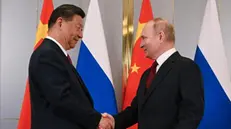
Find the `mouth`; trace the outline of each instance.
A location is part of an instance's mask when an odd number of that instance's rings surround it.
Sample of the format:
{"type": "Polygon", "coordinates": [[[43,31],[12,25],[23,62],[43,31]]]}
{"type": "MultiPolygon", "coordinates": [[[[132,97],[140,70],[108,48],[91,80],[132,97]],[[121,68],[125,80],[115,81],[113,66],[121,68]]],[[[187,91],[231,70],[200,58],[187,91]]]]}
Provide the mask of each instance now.
{"type": "Polygon", "coordinates": [[[144,51],[147,52],[147,48],[145,48],[144,51]]]}
{"type": "Polygon", "coordinates": [[[79,40],[78,38],[74,38],[74,39],[77,43],[79,40]]]}

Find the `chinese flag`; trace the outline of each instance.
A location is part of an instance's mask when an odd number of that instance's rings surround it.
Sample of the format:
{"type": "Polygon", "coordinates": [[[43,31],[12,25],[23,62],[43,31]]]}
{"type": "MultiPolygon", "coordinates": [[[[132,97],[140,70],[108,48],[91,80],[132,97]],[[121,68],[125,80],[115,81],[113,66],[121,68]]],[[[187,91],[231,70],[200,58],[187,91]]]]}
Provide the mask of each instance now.
{"type": "MultiPolygon", "coordinates": [[[[125,87],[124,88],[125,93],[124,94],[123,107],[121,108],[125,109],[128,105],[129,107],[131,103],[136,94],[137,89],[139,84],[140,79],[143,73],[146,69],[150,67],[153,62],[153,61],[145,57],[144,51],[140,48],[141,38],[140,38],[142,30],[144,26],[148,21],[153,19],[152,9],[151,5],[150,0],[143,0],[141,9],[140,14],[139,21],[137,29],[136,37],[132,55],[131,65],[127,82],[127,86],[125,87]]],[[[137,124],[133,126],[128,129],[137,129],[137,124]]]]}
{"type": "MultiPolygon", "coordinates": [[[[42,10],[40,17],[40,21],[37,29],[36,38],[35,47],[34,45],[34,50],[40,45],[45,37],[46,37],[48,29],[48,21],[53,10],[54,9],[52,0],[44,0],[42,10]]],[[[26,83],[26,88],[24,96],[24,99],[22,105],[21,112],[18,124],[18,128],[16,129],[30,129],[31,127],[31,113],[30,96],[29,84],[28,79],[26,83]]]]}

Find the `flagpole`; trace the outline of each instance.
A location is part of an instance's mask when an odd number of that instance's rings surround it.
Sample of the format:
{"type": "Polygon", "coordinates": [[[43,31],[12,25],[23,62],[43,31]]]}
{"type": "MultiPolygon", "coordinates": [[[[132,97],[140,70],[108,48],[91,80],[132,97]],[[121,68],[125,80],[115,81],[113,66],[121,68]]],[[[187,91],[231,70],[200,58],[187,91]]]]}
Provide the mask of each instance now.
{"type": "MultiPolygon", "coordinates": [[[[134,0],[123,0],[123,38],[122,52],[123,62],[122,61],[123,69],[123,89],[127,82],[128,74],[131,62],[131,58],[133,45],[133,39],[134,27],[133,23],[134,11],[134,0]]],[[[124,91],[123,92],[124,94],[124,91]]]]}
{"type": "Polygon", "coordinates": [[[220,21],[220,14],[221,4],[221,0],[217,0],[217,8],[219,23],[220,21]]]}
{"type": "Polygon", "coordinates": [[[39,20],[39,5],[40,1],[39,3],[40,0],[37,0],[36,14],[36,29],[37,31],[39,20]]]}
{"type": "Polygon", "coordinates": [[[172,15],[173,15],[172,19],[172,23],[174,26],[175,18],[175,0],[172,0],[172,15]]]}

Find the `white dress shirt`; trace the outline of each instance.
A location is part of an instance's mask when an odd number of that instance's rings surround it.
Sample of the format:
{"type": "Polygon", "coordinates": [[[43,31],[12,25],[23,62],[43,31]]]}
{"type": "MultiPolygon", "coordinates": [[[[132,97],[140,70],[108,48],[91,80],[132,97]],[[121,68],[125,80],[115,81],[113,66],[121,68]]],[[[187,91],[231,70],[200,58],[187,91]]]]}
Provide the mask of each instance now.
{"type": "Polygon", "coordinates": [[[161,66],[172,54],[176,52],[176,49],[174,48],[173,48],[169,49],[169,50],[165,52],[156,59],[156,60],[158,64],[156,69],[156,73],[158,71],[161,66]]]}
{"type": "Polygon", "coordinates": [[[49,36],[46,37],[46,38],[51,40],[57,44],[66,56],[67,56],[67,54],[66,50],[62,47],[60,43],[53,38],[49,36]]]}

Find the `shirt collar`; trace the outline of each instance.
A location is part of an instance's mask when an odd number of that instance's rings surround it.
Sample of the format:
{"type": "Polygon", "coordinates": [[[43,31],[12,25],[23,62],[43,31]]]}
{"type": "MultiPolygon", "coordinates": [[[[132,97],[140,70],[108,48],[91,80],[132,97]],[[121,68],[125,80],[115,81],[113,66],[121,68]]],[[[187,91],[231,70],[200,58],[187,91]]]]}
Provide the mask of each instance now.
{"type": "Polygon", "coordinates": [[[158,67],[160,67],[172,54],[176,52],[176,49],[174,48],[172,48],[168,50],[158,57],[156,60],[158,64],[158,67]]]}
{"type": "Polygon", "coordinates": [[[53,38],[49,36],[46,37],[46,38],[51,40],[57,44],[66,56],[67,56],[67,52],[58,41],[53,38]]]}

